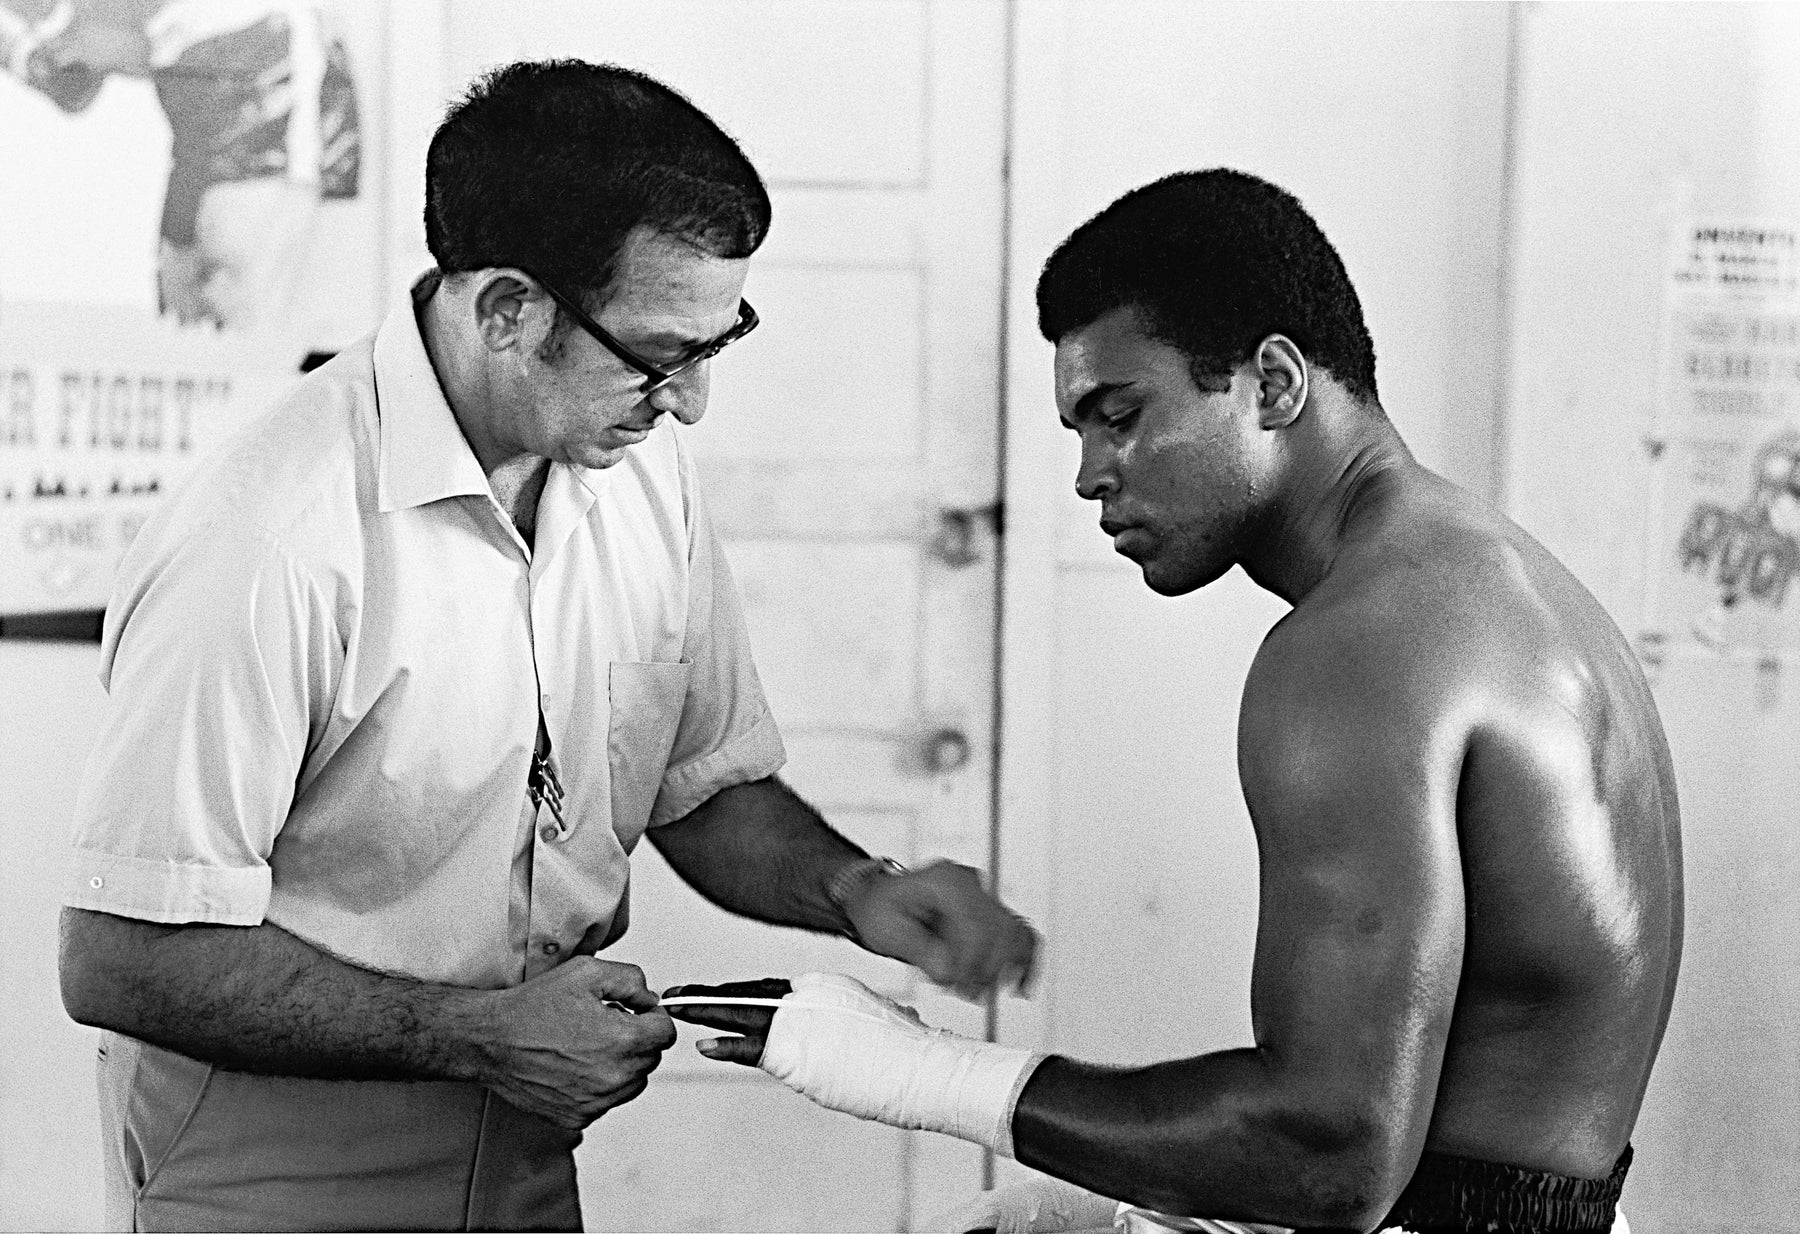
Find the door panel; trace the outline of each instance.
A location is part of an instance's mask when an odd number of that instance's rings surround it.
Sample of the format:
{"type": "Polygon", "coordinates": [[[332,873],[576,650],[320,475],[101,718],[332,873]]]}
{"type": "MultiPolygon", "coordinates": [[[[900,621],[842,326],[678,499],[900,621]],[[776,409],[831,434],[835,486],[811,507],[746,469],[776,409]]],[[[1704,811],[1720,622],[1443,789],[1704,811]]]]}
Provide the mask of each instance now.
{"type": "Polygon", "coordinates": [[[916,0],[632,0],[598,5],[591,0],[535,0],[527,14],[507,13],[505,0],[456,5],[460,12],[489,23],[488,29],[472,28],[464,44],[490,62],[506,56],[492,54],[494,31],[511,30],[520,56],[571,56],[620,63],[664,80],[694,100],[743,143],[765,178],[786,185],[902,186],[919,184],[929,162],[927,57],[933,53],[935,5],[916,0]]]}
{"type": "Polygon", "coordinates": [[[919,551],[905,541],[868,541],[831,544],[785,539],[740,542],[731,549],[758,666],[771,698],[781,700],[776,714],[784,726],[898,729],[907,724],[916,709],[919,648],[919,551]]]}
{"type": "MultiPolygon", "coordinates": [[[[922,270],[859,265],[765,266],[754,262],[747,294],[765,320],[754,341],[715,366],[714,406],[721,410],[702,434],[708,456],[734,460],[790,460],[797,454],[811,460],[915,460],[921,448],[925,393],[919,372],[924,329],[922,270]]],[[[778,212],[774,226],[786,224],[778,212]]]]}

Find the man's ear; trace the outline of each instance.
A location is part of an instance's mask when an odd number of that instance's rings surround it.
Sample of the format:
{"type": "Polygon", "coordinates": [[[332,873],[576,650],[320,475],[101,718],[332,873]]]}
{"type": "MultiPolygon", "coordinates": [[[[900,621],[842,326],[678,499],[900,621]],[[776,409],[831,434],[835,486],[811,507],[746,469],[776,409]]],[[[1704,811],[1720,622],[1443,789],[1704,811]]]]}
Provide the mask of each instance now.
{"type": "Polygon", "coordinates": [[[552,303],[536,284],[520,271],[503,268],[478,271],[470,302],[478,331],[486,347],[496,352],[528,345],[535,347],[537,334],[544,332],[554,317],[553,311],[545,312],[552,303]]]}
{"type": "Polygon", "coordinates": [[[1285,428],[1297,421],[1305,407],[1309,390],[1309,365],[1298,346],[1284,335],[1271,334],[1260,343],[1252,359],[1252,367],[1258,383],[1258,406],[1259,426],[1265,429],[1285,428]]]}

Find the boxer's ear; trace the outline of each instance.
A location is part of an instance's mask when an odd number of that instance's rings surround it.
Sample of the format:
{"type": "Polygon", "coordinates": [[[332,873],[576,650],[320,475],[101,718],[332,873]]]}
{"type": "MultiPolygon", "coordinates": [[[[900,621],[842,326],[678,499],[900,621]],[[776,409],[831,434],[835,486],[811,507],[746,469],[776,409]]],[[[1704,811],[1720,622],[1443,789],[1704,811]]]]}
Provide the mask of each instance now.
{"type": "Polygon", "coordinates": [[[1282,334],[1271,334],[1257,346],[1249,365],[1257,385],[1258,426],[1270,430],[1289,427],[1300,418],[1307,400],[1310,374],[1308,361],[1295,343],[1282,334]]]}

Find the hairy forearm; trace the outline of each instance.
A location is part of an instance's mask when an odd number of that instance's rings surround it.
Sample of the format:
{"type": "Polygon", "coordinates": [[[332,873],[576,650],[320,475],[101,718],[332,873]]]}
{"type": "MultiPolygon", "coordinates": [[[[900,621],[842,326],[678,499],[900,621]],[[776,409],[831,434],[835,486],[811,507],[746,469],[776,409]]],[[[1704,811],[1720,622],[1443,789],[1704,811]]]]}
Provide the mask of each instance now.
{"type": "Polygon", "coordinates": [[[1335,1101],[1323,1084],[1308,1092],[1281,1077],[1261,1051],[1245,1048],[1139,1068],[1108,1069],[1053,1056],[1042,1063],[1021,1091],[1011,1126],[1018,1161],[1095,1191],[1166,1212],[1306,1225],[1359,1226],[1381,1217],[1401,1184],[1385,1149],[1393,1131],[1351,1100],[1335,1101]]]}
{"type": "Polygon", "coordinates": [[[359,968],[321,951],[276,926],[159,925],[82,910],[63,910],[61,968],[64,1004],[72,1017],[237,1071],[344,1079],[451,1079],[482,1082],[490,1071],[490,1045],[497,1039],[488,992],[427,983],[359,968]]]}
{"type": "Polygon", "coordinates": [[[841,911],[831,903],[825,891],[834,873],[867,854],[834,830],[781,781],[773,777],[724,789],[683,819],[648,832],[653,843],[682,878],[711,901],[732,912],[767,922],[830,933],[842,932],[848,925],[841,911]]]}

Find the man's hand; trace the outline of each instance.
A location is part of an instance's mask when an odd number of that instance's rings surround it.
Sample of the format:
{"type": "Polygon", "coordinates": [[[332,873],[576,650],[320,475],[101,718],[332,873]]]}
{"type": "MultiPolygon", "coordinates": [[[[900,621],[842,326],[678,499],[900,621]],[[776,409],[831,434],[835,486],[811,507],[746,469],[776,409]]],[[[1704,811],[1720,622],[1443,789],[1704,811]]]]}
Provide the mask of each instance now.
{"type": "Polygon", "coordinates": [[[1023,990],[1029,981],[1037,945],[1037,933],[984,890],[976,870],[942,861],[902,874],[874,874],[846,892],[835,880],[872,863],[863,851],[830,828],[818,814],[774,776],[724,788],[684,818],[649,830],[648,837],[678,874],[711,901],[729,911],[772,923],[831,933],[850,932],[866,949],[918,966],[932,980],[974,1001],[1009,980],[1023,990]]]}
{"type": "Polygon", "coordinates": [[[472,989],[357,968],[274,925],[160,924],[67,907],[62,913],[59,970],[65,1007],[76,1022],[111,1029],[227,1068],[256,1074],[351,1080],[446,1080],[485,1085],[517,1107],[574,1131],[639,1094],[676,1034],[637,967],[577,955],[553,971],[508,989],[472,989]]]}
{"type": "Polygon", "coordinates": [[[915,870],[867,879],[842,906],[864,948],[916,966],[933,981],[972,1001],[979,1001],[990,989],[1010,983],[1023,993],[1031,980],[1038,942],[1037,931],[984,890],[978,872],[968,867],[943,860],[915,870]]]}
{"type": "Polygon", "coordinates": [[[482,1082],[515,1106],[571,1130],[581,1130],[608,1110],[638,1097],[665,1050],[677,1040],[674,1024],[647,986],[638,967],[579,955],[552,971],[494,995],[495,1020],[500,1040],[487,1048],[495,1066],[482,1082]]]}

